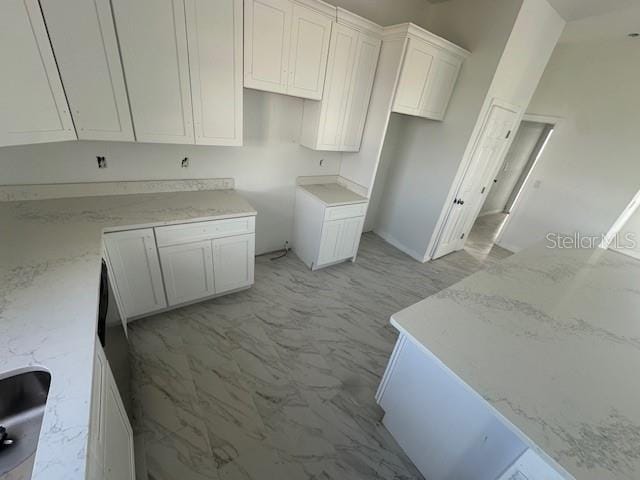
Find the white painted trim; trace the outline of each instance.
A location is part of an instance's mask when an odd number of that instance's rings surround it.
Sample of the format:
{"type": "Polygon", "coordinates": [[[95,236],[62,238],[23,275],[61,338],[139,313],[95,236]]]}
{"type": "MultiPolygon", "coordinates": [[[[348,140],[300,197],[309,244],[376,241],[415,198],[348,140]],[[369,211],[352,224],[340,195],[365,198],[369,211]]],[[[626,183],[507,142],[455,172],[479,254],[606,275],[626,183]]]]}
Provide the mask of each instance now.
{"type": "MultiPolygon", "coordinates": [[[[461,187],[473,156],[480,140],[491,111],[494,106],[512,110],[516,112],[520,112],[514,124],[518,129],[522,118],[523,113],[523,108],[497,97],[492,97],[486,101],[482,108],[475,126],[453,181],[448,194],[442,208],[440,215],[428,244],[423,262],[431,260],[435,254],[448,217],[453,204],[453,201],[461,187]]],[[[516,135],[512,135],[509,143],[506,147],[508,151],[516,135]]]]}
{"type": "Polygon", "coordinates": [[[373,36],[377,38],[382,38],[384,31],[383,27],[363,17],[362,17],[340,7],[337,7],[337,23],[345,25],[359,31],[373,36]]]}
{"type": "MultiPolygon", "coordinates": [[[[598,248],[606,249],[610,246],[614,238],[620,231],[631,217],[638,209],[640,206],[640,189],[635,195],[609,230],[598,248]]],[[[615,250],[628,255],[627,251],[615,250]]],[[[629,255],[634,257],[634,255],[629,254],[629,255]]]]}
{"type": "Polygon", "coordinates": [[[314,10],[331,18],[335,21],[337,17],[337,12],[336,7],[325,2],[321,0],[295,0],[295,3],[305,6],[314,10]]]}
{"type": "MultiPolygon", "coordinates": [[[[520,200],[524,191],[533,177],[533,174],[552,136],[557,135],[557,131],[564,119],[560,117],[532,114],[525,114],[522,119],[522,121],[528,121],[553,125],[553,129],[540,150],[536,159],[531,167],[527,176],[520,189],[519,195],[514,202],[510,211],[498,234],[495,239],[494,244],[501,246],[501,240],[516,211],[521,204],[520,200]]],[[[517,251],[510,248],[508,250],[517,251]]]]}
{"type": "Polygon", "coordinates": [[[405,23],[389,26],[384,28],[384,33],[385,39],[388,37],[396,37],[400,38],[413,37],[426,42],[437,48],[441,49],[465,59],[471,55],[471,52],[451,42],[428,31],[412,23],[405,23]]]}
{"type": "Polygon", "coordinates": [[[380,406],[389,381],[392,375],[399,356],[407,341],[407,336],[401,332],[397,340],[386,368],[374,398],[380,406]]]}
{"type": "Polygon", "coordinates": [[[419,254],[411,249],[410,249],[400,242],[387,232],[383,230],[379,230],[374,227],[373,232],[379,236],[388,243],[417,261],[424,263],[425,261],[424,256],[419,254]]]}

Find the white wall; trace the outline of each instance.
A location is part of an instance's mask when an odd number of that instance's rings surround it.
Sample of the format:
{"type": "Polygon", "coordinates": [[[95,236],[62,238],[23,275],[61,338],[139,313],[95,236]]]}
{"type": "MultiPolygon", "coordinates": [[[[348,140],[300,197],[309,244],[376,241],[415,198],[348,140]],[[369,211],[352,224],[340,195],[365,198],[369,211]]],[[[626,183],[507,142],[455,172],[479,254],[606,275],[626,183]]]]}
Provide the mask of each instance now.
{"type": "Polygon", "coordinates": [[[393,114],[372,196],[373,200],[367,220],[368,226],[413,256],[422,258],[428,242],[478,116],[521,5],[521,0],[452,0],[444,3],[433,5],[429,13],[429,30],[471,51],[471,55],[464,63],[444,121],[439,122],[397,114],[393,114]]]}
{"type": "Polygon", "coordinates": [[[400,23],[411,22],[421,26],[426,27],[430,4],[428,0],[329,0],[328,3],[344,8],[353,12],[383,26],[395,25],[400,23]]]}
{"type": "Polygon", "coordinates": [[[285,240],[291,240],[295,178],[301,175],[338,174],[341,154],[313,151],[298,145],[299,132],[302,116],[302,101],[295,98],[245,89],[245,147],[219,147],[111,142],[67,142],[0,148],[1,183],[6,185],[15,184],[110,181],[125,180],[235,177],[237,190],[247,198],[258,211],[257,224],[256,248],[259,253],[282,248],[285,240]],[[100,170],[97,167],[95,155],[106,155],[108,168],[100,170]],[[185,169],[180,168],[180,160],[186,156],[190,158],[190,167],[185,169]]]}
{"type": "Polygon", "coordinates": [[[499,242],[504,247],[517,251],[539,241],[549,232],[597,234],[606,233],[640,188],[640,165],[639,156],[640,96],[637,91],[640,74],[640,41],[625,37],[640,17],[640,6],[610,14],[569,23],[527,111],[534,113],[563,117],[563,121],[555,131],[524,189],[499,242]]]}

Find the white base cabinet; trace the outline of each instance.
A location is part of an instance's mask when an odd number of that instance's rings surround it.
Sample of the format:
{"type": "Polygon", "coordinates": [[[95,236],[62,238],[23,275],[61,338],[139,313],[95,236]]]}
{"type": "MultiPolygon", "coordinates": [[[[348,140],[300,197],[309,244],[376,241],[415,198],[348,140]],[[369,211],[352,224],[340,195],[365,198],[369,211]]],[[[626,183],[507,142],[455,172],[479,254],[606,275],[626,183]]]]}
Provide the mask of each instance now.
{"type": "Polygon", "coordinates": [[[91,418],[89,436],[89,447],[87,480],[135,480],[135,469],[133,435],[132,429],[114,379],[100,344],[96,340],[91,405],[91,418]]]}
{"type": "Polygon", "coordinates": [[[130,320],[178,306],[249,287],[254,283],[255,245],[255,216],[243,217],[140,229],[105,234],[105,253],[108,261],[112,285],[121,317],[130,320]]]}
{"type": "Polygon", "coordinates": [[[381,46],[382,27],[338,7],[338,20],[332,31],[324,95],[321,101],[305,100],[301,141],[302,145],[315,150],[340,151],[359,151],[381,46]]]}
{"type": "Polygon", "coordinates": [[[293,247],[296,254],[310,269],[314,270],[348,260],[355,260],[362,233],[367,206],[367,202],[336,206],[327,206],[321,201],[301,188],[296,190],[294,237],[293,247]]]}

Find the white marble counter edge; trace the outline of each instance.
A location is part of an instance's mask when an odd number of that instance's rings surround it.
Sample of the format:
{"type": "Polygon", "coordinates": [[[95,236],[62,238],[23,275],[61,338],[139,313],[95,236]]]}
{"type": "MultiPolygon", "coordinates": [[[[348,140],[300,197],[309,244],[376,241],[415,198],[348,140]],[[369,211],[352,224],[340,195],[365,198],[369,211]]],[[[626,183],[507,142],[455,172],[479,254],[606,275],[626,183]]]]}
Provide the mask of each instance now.
{"type": "Polygon", "coordinates": [[[306,188],[304,188],[308,185],[298,185],[297,187],[303,192],[313,198],[327,207],[333,207],[351,205],[361,204],[365,204],[369,202],[369,200],[365,198],[355,200],[340,202],[326,202],[306,188]]]}
{"type": "Polygon", "coordinates": [[[568,480],[576,480],[574,476],[569,472],[546,452],[526,435],[520,428],[515,425],[496,408],[471,386],[460,377],[432,352],[419,340],[398,323],[392,314],[390,321],[391,325],[398,330],[398,332],[414,344],[429,357],[433,359],[436,363],[466,390],[472,395],[480,399],[495,415],[500,421],[516,435],[530,448],[540,456],[545,461],[568,480]]]}

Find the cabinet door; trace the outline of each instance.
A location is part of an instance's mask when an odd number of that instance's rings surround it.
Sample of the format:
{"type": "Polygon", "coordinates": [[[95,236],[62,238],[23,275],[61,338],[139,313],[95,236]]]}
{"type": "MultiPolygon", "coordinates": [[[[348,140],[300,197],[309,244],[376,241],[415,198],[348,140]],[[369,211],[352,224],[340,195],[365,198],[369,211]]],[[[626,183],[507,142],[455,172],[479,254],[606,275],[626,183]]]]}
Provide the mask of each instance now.
{"type": "Polygon", "coordinates": [[[169,305],[176,305],[213,295],[215,291],[214,287],[213,268],[212,248],[210,239],[206,241],[163,247],[159,251],[167,295],[169,305]]]}
{"type": "Polygon", "coordinates": [[[196,144],[207,145],[241,145],[243,125],[243,80],[242,76],[243,14],[243,0],[186,0],[187,24],[191,86],[196,144]]]}
{"type": "Polygon", "coordinates": [[[244,235],[222,238],[213,240],[213,246],[214,270],[216,293],[220,293],[252,285],[254,280],[255,246],[255,234],[244,235]]]}
{"type": "Polygon", "coordinates": [[[336,255],[336,259],[339,260],[355,257],[358,247],[362,231],[364,216],[342,220],[342,227],[340,230],[340,235],[338,241],[336,255]]]}
{"type": "Polygon", "coordinates": [[[418,40],[411,38],[409,42],[403,65],[394,103],[393,110],[395,112],[413,115],[420,115],[423,102],[423,96],[434,60],[435,54],[434,48],[427,44],[418,40]]]}
{"type": "Polygon", "coordinates": [[[323,226],[318,257],[317,266],[319,266],[339,260],[338,259],[338,250],[339,240],[343,226],[344,220],[337,220],[325,222],[323,226]]]}
{"type": "Polygon", "coordinates": [[[104,415],[104,480],[135,480],[134,448],[133,443],[133,434],[131,426],[109,367],[105,365],[105,370],[104,415]]]}
{"type": "Polygon", "coordinates": [[[360,33],[358,37],[358,46],[348,102],[342,136],[341,151],[359,151],[370,101],[381,45],[380,39],[360,33]]]}
{"type": "Polygon", "coordinates": [[[128,318],[137,316],[164,308],[166,304],[160,268],[154,236],[153,229],[144,229],[105,234],[105,244],[117,291],[124,310],[123,314],[128,318]]]}
{"type": "Polygon", "coordinates": [[[291,22],[293,6],[289,0],[245,0],[245,13],[244,76],[244,83],[245,87],[285,94],[287,90],[287,76],[291,35],[291,22]]]}
{"type": "Polygon", "coordinates": [[[339,150],[342,139],[343,126],[347,115],[347,105],[351,84],[353,77],[354,64],[357,46],[358,32],[348,27],[341,25],[337,25],[333,28],[327,71],[327,79],[322,106],[319,141],[317,148],[339,150]]]}
{"type": "Polygon", "coordinates": [[[89,452],[87,469],[88,469],[87,480],[95,480],[104,478],[104,393],[106,360],[101,346],[96,337],[95,349],[91,401],[91,413],[89,435],[88,443],[89,447],[89,452]]]}
{"type": "Polygon", "coordinates": [[[127,95],[114,25],[109,0],[40,0],[46,18],[47,26],[70,106],[79,139],[133,141],[134,136],[127,95]]]}
{"type": "Polygon", "coordinates": [[[115,18],[129,94],[134,126],[137,140],[143,142],[194,144],[194,138],[191,95],[189,81],[189,69],[184,4],[183,0],[112,0],[115,18]]]}
{"type": "Polygon", "coordinates": [[[438,120],[443,119],[456,82],[462,61],[455,57],[441,53],[435,58],[432,70],[423,100],[423,104],[421,110],[421,116],[438,120]]]}
{"type": "Polygon", "coordinates": [[[294,96],[318,100],[322,99],[331,33],[333,22],[331,18],[308,7],[294,3],[293,10],[290,53],[289,62],[289,73],[287,93],[294,96]]]}
{"type": "Polygon", "coordinates": [[[0,76],[0,146],[71,140],[76,139],[76,135],[40,8],[38,0],[1,0],[0,5],[0,62],[2,69],[0,76]]]}

